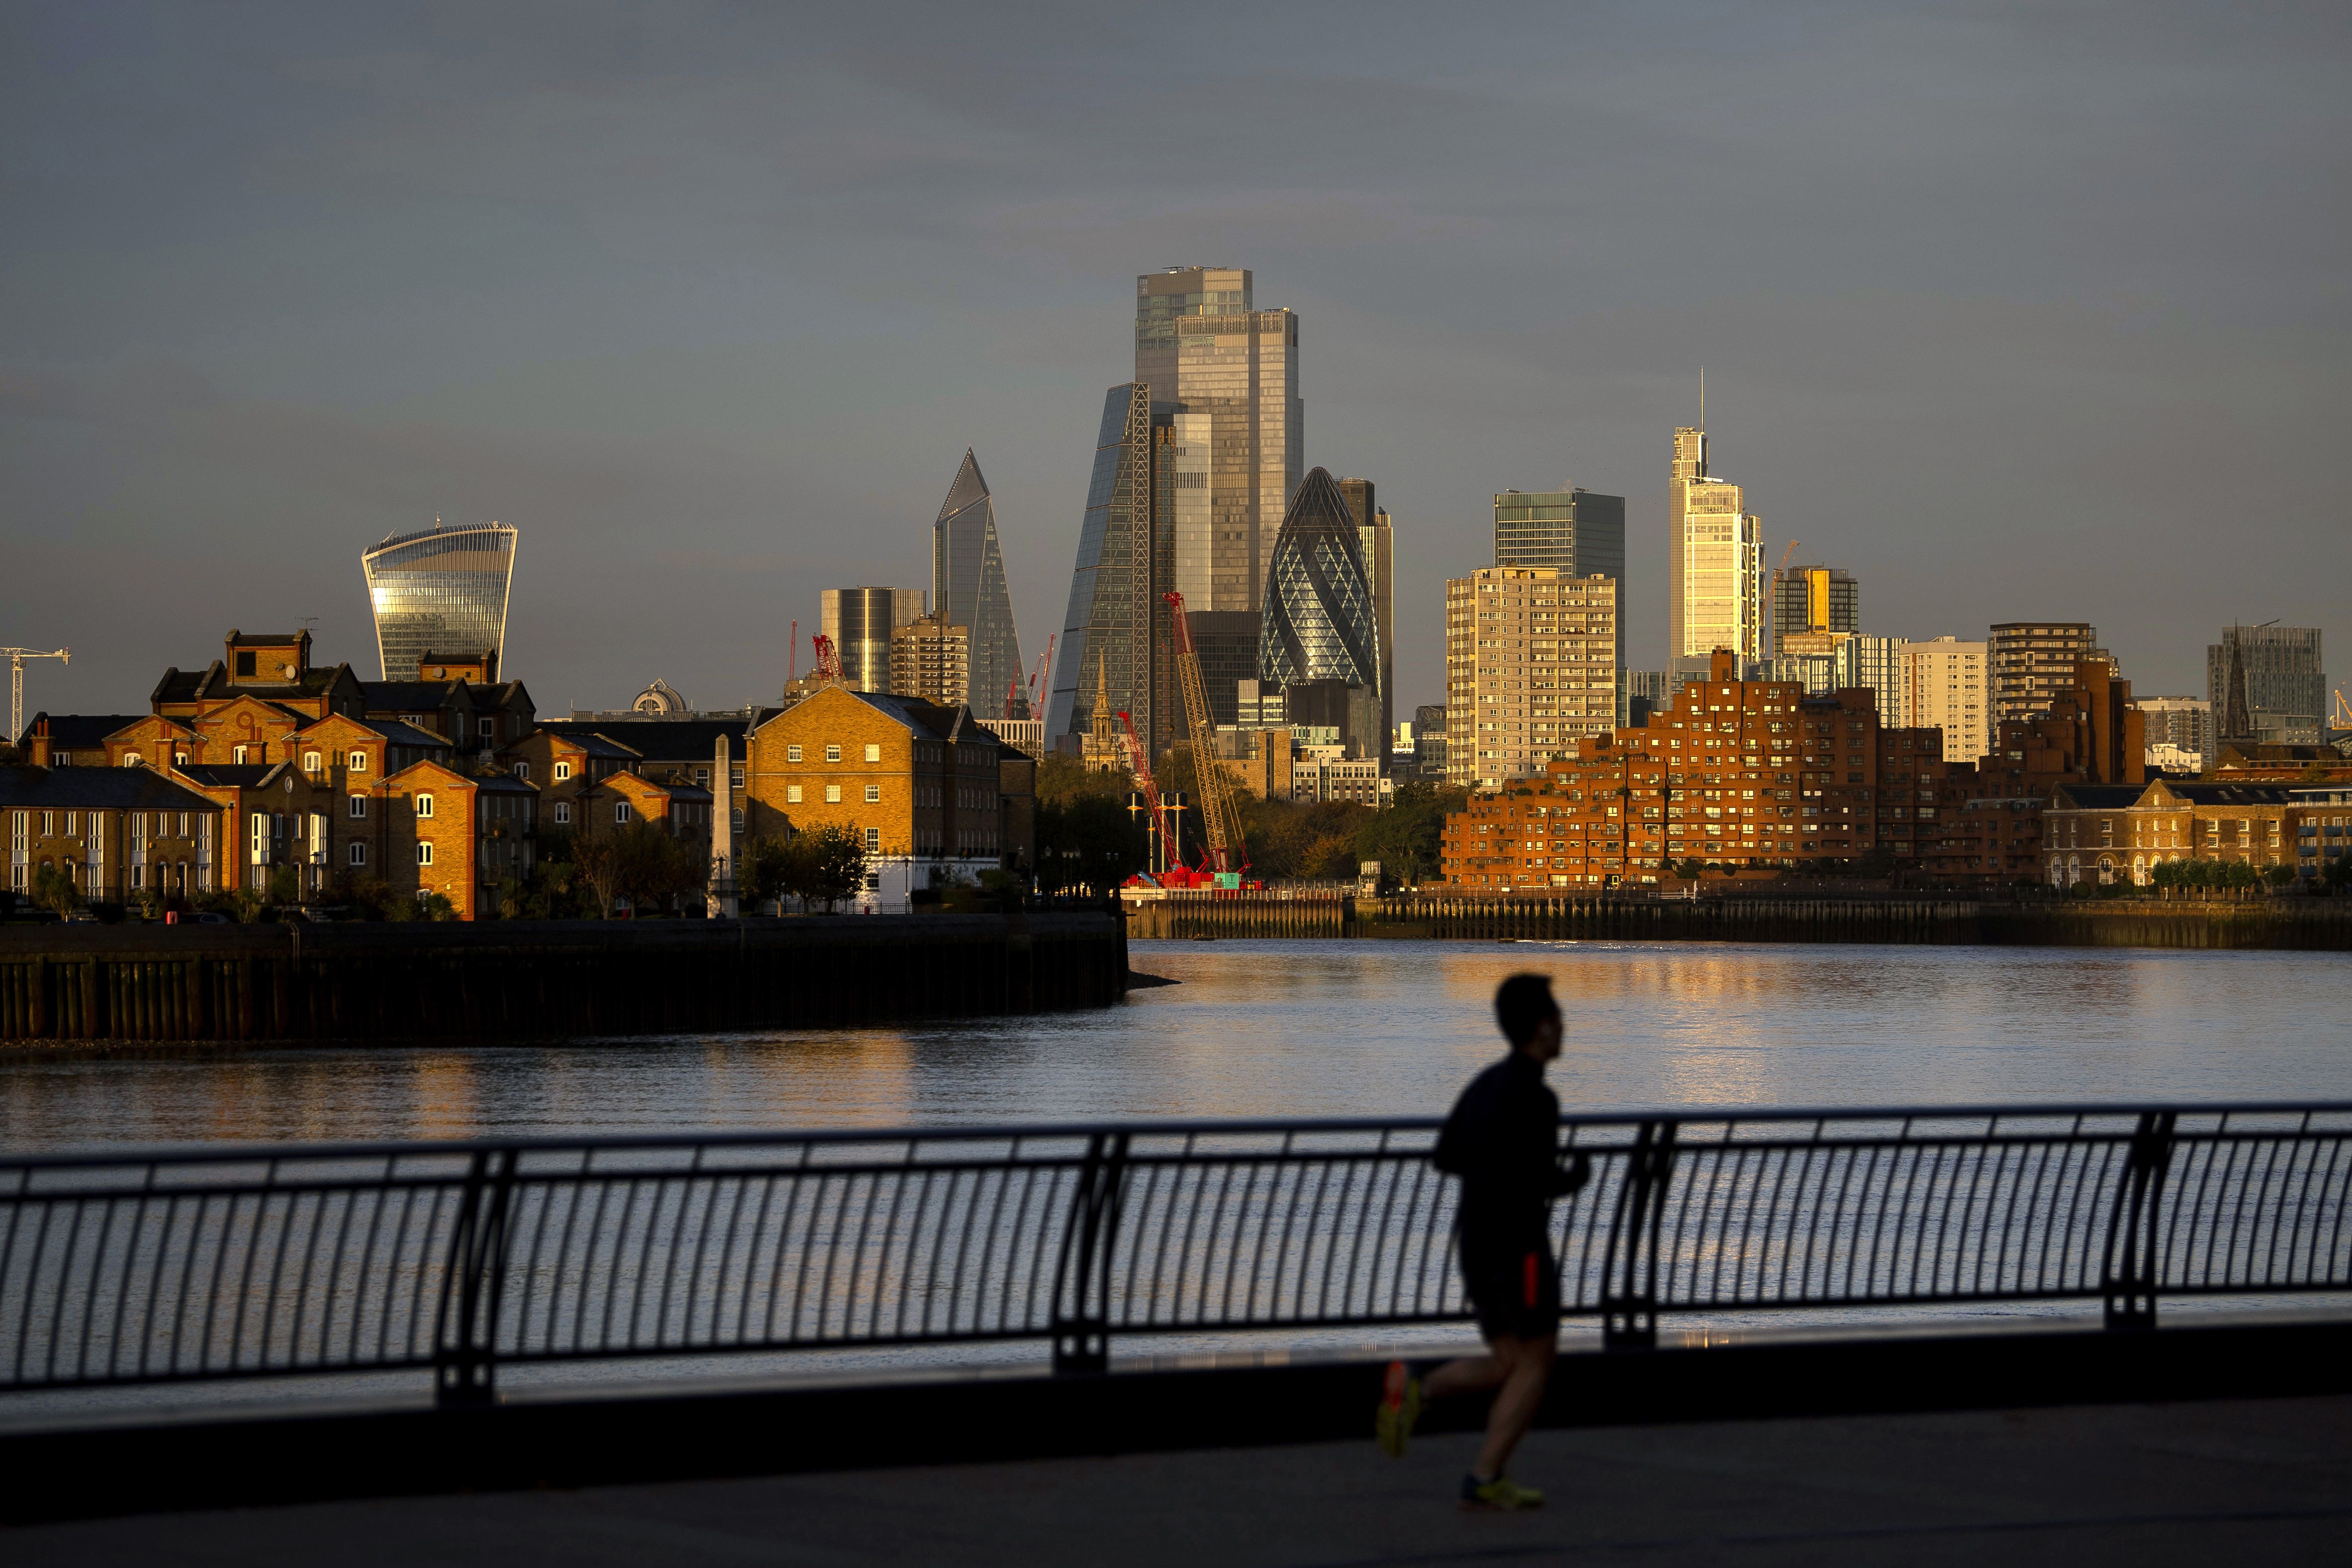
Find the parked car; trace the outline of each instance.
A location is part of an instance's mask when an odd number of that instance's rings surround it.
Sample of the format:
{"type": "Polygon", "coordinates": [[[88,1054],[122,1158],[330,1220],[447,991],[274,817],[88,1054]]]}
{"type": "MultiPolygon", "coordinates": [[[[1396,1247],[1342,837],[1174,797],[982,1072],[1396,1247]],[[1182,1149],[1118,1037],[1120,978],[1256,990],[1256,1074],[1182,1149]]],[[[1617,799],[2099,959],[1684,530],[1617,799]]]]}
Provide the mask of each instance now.
{"type": "Polygon", "coordinates": [[[215,911],[194,911],[183,917],[184,923],[209,924],[234,924],[230,917],[215,911]]]}

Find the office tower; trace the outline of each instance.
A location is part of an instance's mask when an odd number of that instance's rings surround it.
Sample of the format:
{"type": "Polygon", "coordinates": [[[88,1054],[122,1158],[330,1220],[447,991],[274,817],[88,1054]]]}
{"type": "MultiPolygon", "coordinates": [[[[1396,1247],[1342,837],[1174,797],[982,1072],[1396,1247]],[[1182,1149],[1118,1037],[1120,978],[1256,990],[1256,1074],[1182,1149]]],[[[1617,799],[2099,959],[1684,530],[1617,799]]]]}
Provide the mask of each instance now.
{"type": "Polygon", "coordinates": [[[1724,647],[1748,664],[1763,658],[1764,580],[1759,518],[1745,511],[1741,487],[1710,476],[1707,465],[1707,438],[1703,426],[1675,429],[1669,486],[1669,652],[1672,674],[1707,679],[1712,652],[1724,647]]]}
{"type": "Polygon", "coordinates": [[[434,652],[454,659],[480,654],[502,662],[505,627],[518,535],[516,528],[496,523],[445,529],[437,521],[434,529],[385,539],[362,554],[362,568],[371,598],[383,681],[415,681],[424,654],[434,652]]]}
{"type": "MultiPolygon", "coordinates": [[[[1627,585],[1623,497],[1572,487],[1552,492],[1507,491],[1494,496],[1495,565],[1551,568],[1569,577],[1605,575],[1618,585],[1617,602],[1622,607],[1631,603],[1627,585]]],[[[1616,668],[1626,668],[1625,616],[1617,617],[1616,668]]]]}
{"type": "Polygon", "coordinates": [[[1291,724],[1338,727],[1350,751],[1376,756],[1385,747],[1377,632],[1371,591],[1355,518],[1344,496],[1326,471],[1316,467],[1301,482],[1273,544],[1262,607],[1257,674],[1262,682],[1280,685],[1291,724]]]}
{"type": "Polygon", "coordinates": [[[2226,627],[2221,643],[2208,646],[2209,697],[2220,727],[2219,738],[2273,744],[2319,744],[2330,712],[2319,628],[2267,625],[2226,627]],[[2242,673],[2242,721],[2234,706],[2230,654],[2234,646],[2242,673]]]}
{"type": "Polygon", "coordinates": [[[1911,728],[1906,712],[1904,689],[1907,680],[1907,639],[1855,633],[1843,636],[1832,652],[1833,681],[1831,691],[1864,689],[1873,692],[1875,709],[1884,727],[1911,728]]]}
{"type": "MultiPolygon", "coordinates": [[[[821,591],[821,619],[823,633],[832,641],[840,664],[843,682],[854,691],[891,692],[891,646],[894,631],[925,614],[925,591],[883,587],[828,589],[821,591]]],[[[959,692],[949,705],[963,700],[959,692]]]]}
{"type": "Polygon", "coordinates": [[[932,608],[952,623],[970,628],[969,688],[957,700],[971,704],[978,712],[1001,713],[1006,694],[1019,685],[1024,675],[999,543],[992,498],[969,448],[935,522],[932,608]]]}
{"type": "Polygon", "coordinates": [[[1540,776],[1549,758],[1574,752],[1580,737],[1611,733],[1616,717],[1617,585],[1604,575],[1570,578],[1551,568],[1494,567],[1447,582],[1447,781],[1454,785],[1490,790],[1518,778],[1540,776]]]}
{"type": "Polygon", "coordinates": [[[2216,756],[2213,705],[2209,699],[2185,695],[2139,697],[2137,705],[2144,716],[2147,766],[2174,773],[2202,773],[2216,756]]]}
{"type": "Polygon", "coordinates": [[[1662,711],[1670,706],[1675,687],[1664,671],[1630,671],[1620,668],[1618,679],[1618,724],[1626,727],[1644,726],[1650,713],[1662,711]]]}
{"type": "Polygon", "coordinates": [[[1393,571],[1392,519],[1387,510],[1377,506],[1372,480],[1344,477],[1336,481],[1356,523],[1363,560],[1371,589],[1378,648],[1382,734],[1394,734],[1393,688],[1394,674],[1392,575],[1393,571]]]}
{"type": "Polygon", "coordinates": [[[1822,566],[1797,567],[1779,576],[1772,585],[1772,628],[1776,645],[1780,637],[1808,633],[1859,632],[1860,627],[1858,583],[1849,573],[1822,566]]]}
{"type": "Polygon", "coordinates": [[[1249,269],[1176,267],[1138,277],[1135,381],[1150,387],[1148,401],[1173,406],[1175,444],[1187,451],[1189,465],[1178,487],[1173,582],[1193,612],[1257,612],[1275,531],[1303,471],[1303,406],[1300,395],[1298,319],[1286,309],[1256,310],[1249,269]]]}
{"type": "MultiPolygon", "coordinates": [[[[944,616],[934,612],[893,627],[888,646],[889,693],[951,707],[969,686],[969,627],[950,623],[944,616]]],[[[974,715],[996,721],[1004,717],[1001,700],[994,707],[974,715]]]]}
{"type": "MultiPolygon", "coordinates": [[[[1987,685],[1990,655],[1988,643],[1946,636],[1909,643],[1902,653],[1901,695],[1892,716],[1882,707],[1882,718],[1892,727],[1938,729],[1943,735],[1943,759],[1951,763],[1974,763],[1989,752],[1994,730],[1987,685]]],[[[2071,663],[2065,685],[2072,685],[2071,663]]]]}
{"type": "Polygon", "coordinates": [[[1134,382],[1109,388],[1103,405],[1068,601],[1057,652],[1047,717],[1046,744],[1050,748],[1060,737],[1092,735],[1097,694],[1106,694],[1112,712],[1128,711],[1138,734],[1156,751],[1169,740],[1155,669],[1155,634],[1168,621],[1155,573],[1154,460],[1158,453],[1149,387],[1134,382]]]}
{"type": "Polygon", "coordinates": [[[2097,653],[2095,630],[2087,623],[2038,622],[2004,623],[1991,627],[1987,645],[1987,671],[1990,700],[1990,721],[1996,735],[2000,723],[2023,719],[2046,712],[2054,695],[2074,687],[2074,666],[2079,660],[2097,653]]]}

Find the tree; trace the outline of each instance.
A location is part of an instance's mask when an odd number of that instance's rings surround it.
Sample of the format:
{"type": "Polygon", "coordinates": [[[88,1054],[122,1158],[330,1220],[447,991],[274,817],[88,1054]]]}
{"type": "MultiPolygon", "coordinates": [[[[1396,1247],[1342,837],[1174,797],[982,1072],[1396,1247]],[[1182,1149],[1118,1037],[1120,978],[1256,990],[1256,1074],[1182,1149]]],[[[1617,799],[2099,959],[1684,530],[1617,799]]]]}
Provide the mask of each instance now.
{"type": "Polygon", "coordinates": [[[77,907],[81,900],[72,873],[45,864],[36,869],[31,881],[30,894],[35,906],[63,915],[77,907]]]}
{"type": "Polygon", "coordinates": [[[801,831],[792,839],[788,875],[792,892],[804,902],[822,901],[827,913],[864,887],[868,858],[861,835],[845,825],[825,823],[801,831]]]}
{"type": "Polygon", "coordinates": [[[1409,781],[1397,788],[1388,809],[1369,813],[1357,828],[1354,849],[1357,860],[1381,862],[1385,875],[1400,883],[1417,883],[1440,869],[1443,831],[1448,815],[1466,809],[1468,791],[1425,781],[1409,781]]]}
{"type": "Polygon", "coordinates": [[[790,841],[782,837],[763,836],[752,839],[743,846],[738,856],[737,877],[739,896],[745,905],[754,906],[792,895],[789,883],[793,857],[790,841]]]}
{"type": "Polygon", "coordinates": [[[1704,861],[1691,856],[1674,865],[1674,874],[1685,880],[1696,882],[1704,875],[1705,868],[1704,861]]]}
{"type": "Polygon", "coordinates": [[[2340,890],[2352,883],[2352,854],[2340,854],[2327,862],[2320,878],[2324,884],[2333,890],[2340,890]]]}
{"type": "Polygon", "coordinates": [[[1122,801],[1136,786],[1131,772],[1123,767],[1107,772],[1089,768],[1077,758],[1057,752],[1049,752],[1037,765],[1034,794],[1041,807],[1048,803],[1066,805],[1082,799],[1099,797],[1122,801]]]}
{"type": "Polygon", "coordinates": [[[268,902],[282,907],[300,903],[301,881],[299,868],[291,864],[282,864],[273,869],[270,874],[268,890],[268,902]]]}
{"type": "Polygon", "coordinates": [[[1041,892],[1050,895],[1083,887],[1105,896],[1148,864],[1148,846],[1143,824],[1130,818],[1122,800],[1094,794],[1062,803],[1040,803],[1037,812],[1038,880],[1041,892]]]}

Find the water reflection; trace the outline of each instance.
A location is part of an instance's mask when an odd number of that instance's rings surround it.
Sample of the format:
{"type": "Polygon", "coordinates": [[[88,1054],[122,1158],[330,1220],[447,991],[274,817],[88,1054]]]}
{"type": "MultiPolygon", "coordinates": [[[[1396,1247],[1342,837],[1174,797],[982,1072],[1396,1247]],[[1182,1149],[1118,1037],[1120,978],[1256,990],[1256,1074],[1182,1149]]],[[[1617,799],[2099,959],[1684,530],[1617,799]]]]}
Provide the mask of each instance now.
{"type": "Polygon", "coordinates": [[[2336,1096],[2351,1082],[2340,1012],[2347,967],[2341,955],[1670,944],[1466,944],[1305,941],[1137,944],[1136,967],[1182,981],[1100,1012],[927,1027],[498,1049],[299,1051],[178,1060],[72,1060],[0,1066],[0,1147],[27,1148],[231,1139],[441,1138],[476,1134],[1015,1122],[1104,1116],[1270,1116],[1434,1113],[1497,1047],[1488,1006],[1499,977],[1520,967],[1550,972],[1571,1021],[1553,1082],[1569,1105],[1953,1103],[1958,1101],[2336,1096]]]}

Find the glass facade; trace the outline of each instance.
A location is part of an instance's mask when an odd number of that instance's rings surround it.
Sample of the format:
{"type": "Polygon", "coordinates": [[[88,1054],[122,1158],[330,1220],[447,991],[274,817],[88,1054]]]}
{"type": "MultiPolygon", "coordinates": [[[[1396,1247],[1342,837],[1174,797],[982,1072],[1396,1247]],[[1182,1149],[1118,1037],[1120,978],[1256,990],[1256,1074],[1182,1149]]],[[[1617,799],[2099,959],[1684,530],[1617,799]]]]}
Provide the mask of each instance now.
{"type": "Polygon", "coordinates": [[[2271,744],[2318,744],[2330,711],[2319,628],[2265,625],[2226,628],[2221,643],[2208,646],[2209,697],[2212,712],[2222,719],[2221,736],[2231,739],[2252,738],[2271,744]],[[2230,654],[2234,646],[2242,674],[2233,678],[2230,654]]]}
{"type": "Polygon", "coordinates": [[[1715,648],[1728,648],[1745,662],[1762,658],[1765,587],[1759,518],[1744,511],[1742,487],[1708,476],[1705,429],[1682,427],[1675,430],[1669,488],[1669,656],[1697,661],[1700,674],[1715,648]]]}
{"type": "Polygon", "coordinates": [[[1302,480],[1274,543],[1265,586],[1259,644],[1259,678],[1285,688],[1293,718],[1300,716],[1300,687],[1328,684],[1349,690],[1349,740],[1386,742],[1378,730],[1381,699],[1378,635],[1371,588],[1353,514],[1337,484],[1318,466],[1302,480]]]}
{"type": "MultiPolygon", "coordinates": [[[[1002,714],[1007,690],[1022,685],[1024,675],[990,492],[969,448],[935,523],[933,609],[950,622],[970,628],[969,687],[958,699],[973,706],[975,713],[1002,714]]],[[[1013,717],[1028,717],[1024,695],[1013,717]]]]}
{"type": "Polygon", "coordinates": [[[362,553],[362,566],[371,599],[383,681],[415,681],[425,653],[457,656],[488,653],[497,658],[500,671],[506,669],[503,643],[517,539],[515,528],[492,523],[475,527],[442,528],[387,539],[362,553]]]}
{"type": "Polygon", "coordinates": [[[1156,747],[1165,740],[1155,687],[1155,631],[1166,618],[1156,590],[1155,455],[1164,448],[1155,436],[1150,389],[1139,382],[1109,388],[1101,414],[1069,598],[1055,661],[1045,732],[1049,747],[1060,736],[1090,734],[1099,697],[1129,715],[1138,734],[1156,747]]]}
{"type": "Polygon", "coordinates": [[[1860,630],[1858,582],[1848,572],[1822,566],[1795,567],[1778,576],[1773,584],[1772,619],[1774,638],[1818,632],[1858,633],[1860,630]]]}
{"type": "MultiPolygon", "coordinates": [[[[922,617],[926,610],[924,590],[879,587],[822,590],[821,616],[824,633],[834,643],[845,684],[854,690],[889,693],[894,690],[891,671],[893,633],[922,617]]],[[[953,702],[963,701],[960,687],[953,702]]]]}

